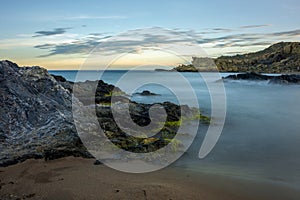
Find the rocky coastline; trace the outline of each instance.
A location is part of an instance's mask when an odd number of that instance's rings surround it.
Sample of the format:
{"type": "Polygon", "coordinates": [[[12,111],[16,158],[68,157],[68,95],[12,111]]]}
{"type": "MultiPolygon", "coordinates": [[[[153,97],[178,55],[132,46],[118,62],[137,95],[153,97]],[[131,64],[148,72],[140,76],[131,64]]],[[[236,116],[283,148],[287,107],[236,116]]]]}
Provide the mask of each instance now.
{"type": "Polygon", "coordinates": [[[191,64],[186,65],[182,64],[169,71],[190,72],[212,72],[216,71],[221,72],[245,72],[268,73],[288,74],[295,73],[300,73],[300,42],[281,42],[272,45],[266,49],[256,52],[231,56],[223,56],[216,58],[202,58],[194,57],[191,64]]]}
{"type": "MultiPolygon", "coordinates": [[[[31,67],[20,67],[15,63],[8,61],[0,61],[0,88],[1,92],[0,101],[1,108],[0,119],[0,125],[2,128],[0,131],[0,166],[6,166],[22,162],[30,158],[50,160],[62,157],[71,156],[89,158],[94,158],[87,150],[77,134],[72,113],[72,95],[74,83],[66,80],[64,77],[49,74],[46,69],[37,66],[31,67]]],[[[199,120],[203,122],[207,122],[211,119],[201,115],[195,117],[193,110],[187,106],[181,106],[168,102],[159,104],[165,108],[167,115],[167,120],[162,129],[154,136],[150,138],[138,138],[130,137],[125,133],[119,129],[112,116],[111,105],[112,91],[116,92],[114,99],[121,103],[130,102],[130,113],[133,121],[140,126],[144,126],[150,123],[149,108],[153,105],[147,104],[143,104],[130,101],[125,93],[119,89],[100,80],[97,84],[95,98],[93,102],[83,96],[79,97],[80,101],[73,102],[79,107],[83,107],[92,105],[96,106],[96,112],[100,126],[102,127],[107,137],[117,146],[127,151],[138,152],[148,152],[166,145],[171,141],[176,134],[182,116],[199,120]],[[183,107],[184,113],[181,112],[183,107]]],[[[75,85],[84,91],[91,81],[81,82],[75,85]]]]}

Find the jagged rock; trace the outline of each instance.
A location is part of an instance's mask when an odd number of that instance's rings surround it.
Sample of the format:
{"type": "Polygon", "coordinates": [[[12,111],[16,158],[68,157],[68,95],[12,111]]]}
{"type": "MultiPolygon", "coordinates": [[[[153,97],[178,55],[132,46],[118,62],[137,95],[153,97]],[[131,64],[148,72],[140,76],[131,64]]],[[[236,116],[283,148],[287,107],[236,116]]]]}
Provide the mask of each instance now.
{"type": "MultiPolygon", "coordinates": [[[[126,95],[120,88],[113,86],[115,85],[108,84],[101,80],[97,81],[93,81],[77,82],[75,86],[76,88],[76,97],[85,105],[97,104],[106,103],[110,103],[111,101],[112,95],[114,95],[115,100],[123,102],[127,100],[128,99],[124,96],[126,95]],[[86,91],[94,90],[93,89],[94,85],[95,87],[96,85],[94,98],[91,99],[87,94],[86,96],[86,91]]],[[[73,87],[74,82],[73,84],[71,81],[72,87],[73,87]]]]}
{"type": "MultiPolygon", "coordinates": [[[[9,61],[0,61],[0,126],[1,128],[0,133],[1,137],[0,148],[0,166],[4,166],[23,161],[29,158],[56,157],[61,157],[69,155],[73,155],[87,157],[91,157],[82,144],[76,133],[72,118],[72,100],[70,91],[57,82],[55,78],[48,73],[45,69],[38,67],[18,67],[18,65],[9,61]]],[[[64,81],[62,78],[60,81],[64,81]]]]}
{"type": "Polygon", "coordinates": [[[74,83],[70,81],[67,81],[64,77],[57,75],[50,74],[52,75],[50,76],[53,76],[56,81],[71,93],[72,93],[74,83]]]}

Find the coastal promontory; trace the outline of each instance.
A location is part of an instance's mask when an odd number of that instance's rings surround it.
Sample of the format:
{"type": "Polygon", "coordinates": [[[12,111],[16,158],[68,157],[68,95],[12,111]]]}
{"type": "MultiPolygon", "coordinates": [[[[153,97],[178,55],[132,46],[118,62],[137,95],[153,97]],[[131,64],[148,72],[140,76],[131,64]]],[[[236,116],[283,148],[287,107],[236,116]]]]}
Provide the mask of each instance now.
{"type": "Polygon", "coordinates": [[[194,57],[192,63],[188,65],[180,65],[174,68],[173,71],[186,72],[210,71],[229,72],[246,72],[269,73],[296,73],[300,72],[300,42],[281,42],[272,45],[265,49],[260,51],[244,54],[240,54],[232,56],[223,56],[216,58],[202,58],[194,57]]]}

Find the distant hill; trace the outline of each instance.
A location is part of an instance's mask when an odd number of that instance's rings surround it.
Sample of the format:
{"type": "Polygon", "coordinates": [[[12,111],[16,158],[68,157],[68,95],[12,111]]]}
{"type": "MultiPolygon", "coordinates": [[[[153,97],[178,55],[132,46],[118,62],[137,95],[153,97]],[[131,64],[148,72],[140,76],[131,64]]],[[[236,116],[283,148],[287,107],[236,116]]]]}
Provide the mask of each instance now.
{"type": "Polygon", "coordinates": [[[198,58],[194,57],[193,60],[192,65],[181,65],[173,69],[174,70],[183,72],[210,71],[215,71],[217,66],[218,70],[222,72],[244,72],[277,73],[291,73],[300,72],[300,42],[281,42],[272,45],[264,50],[252,53],[242,54],[244,55],[226,56],[222,56],[215,59],[209,58],[198,58]]]}

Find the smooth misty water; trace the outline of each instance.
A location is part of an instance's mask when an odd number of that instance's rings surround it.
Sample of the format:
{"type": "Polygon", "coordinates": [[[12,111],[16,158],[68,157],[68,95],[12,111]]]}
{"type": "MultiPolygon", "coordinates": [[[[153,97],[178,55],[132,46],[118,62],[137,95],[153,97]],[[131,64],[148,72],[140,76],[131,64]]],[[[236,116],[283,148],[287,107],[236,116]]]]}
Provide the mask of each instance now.
{"type": "MultiPolygon", "coordinates": [[[[227,115],[225,125],[221,136],[217,144],[211,153],[204,159],[200,160],[198,157],[199,148],[202,142],[206,127],[201,126],[197,137],[187,153],[172,166],[191,170],[205,172],[222,174],[252,179],[259,179],[272,181],[292,185],[299,188],[300,178],[300,86],[294,85],[275,85],[264,82],[254,82],[244,81],[236,82],[232,81],[225,83],[226,94],[227,98],[227,115]]],[[[190,96],[185,95],[187,88],[182,86],[176,77],[177,73],[163,72],[135,71],[130,79],[126,83],[118,86],[124,91],[133,94],[128,88],[132,86],[139,80],[147,78],[155,82],[162,79],[170,81],[173,86],[178,88],[183,97],[185,103],[189,104],[189,100],[190,96]]],[[[191,84],[197,95],[201,111],[207,114],[210,114],[210,97],[208,91],[204,82],[197,73],[182,73],[191,84]]],[[[132,99],[136,101],[150,103],[168,101],[178,103],[175,96],[172,91],[156,84],[149,84],[141,88],[137,87],[137,91],[141,91],[147,89],[155,93],[160,94],[160,96],[145,97],[133,95],[132,99]]],[[[108,83],[115,84],[126,71],[109,71],[104,73],[102,79],[108,83]]],[[[76,75],[76,71],[51,71],[51,73],[61,75],[74,82],[76,75]]],[[[95,80],[95,72],[85,72],[85,76],[81,76],[78,80],[83,81],[89,79],[95,80]]],[[[212,78],[208,81],[213,83],[217,81],[212,78]]]]}

